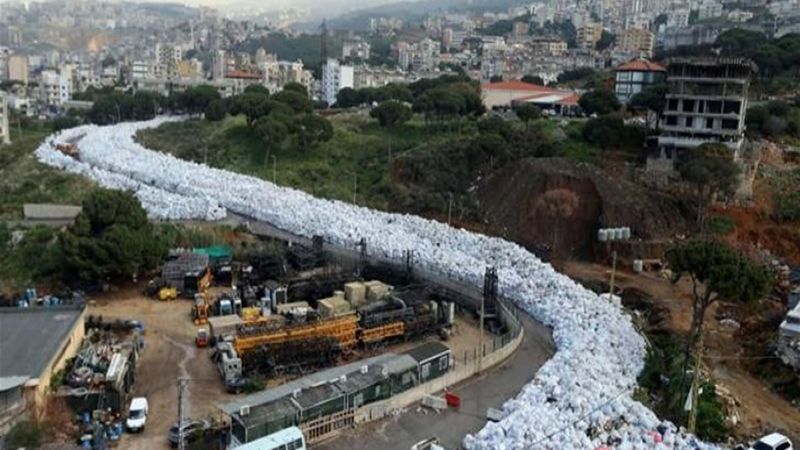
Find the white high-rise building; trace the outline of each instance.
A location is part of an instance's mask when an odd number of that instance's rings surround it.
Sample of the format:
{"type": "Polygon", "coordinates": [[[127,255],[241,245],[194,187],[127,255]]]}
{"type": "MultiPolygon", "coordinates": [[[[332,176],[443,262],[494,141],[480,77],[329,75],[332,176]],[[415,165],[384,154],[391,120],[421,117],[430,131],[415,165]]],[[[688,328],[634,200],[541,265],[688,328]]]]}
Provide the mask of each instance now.
{"type": "Polygon", "coordinates": [[[157,77],[171,79],[177,76],[177,65],[182,59],[182,49],[178,46],[158,43],[155,50],[156,56],[155,69],[157,77]]]}
{"type": "Polygon", "coordinates": [[[330,105],[334,104],[336,100],[336,94],[343,88],[348,87],[352,88],[354,84],[353,66],[341,65],[337,59],[329,58],[323,67],[321,86],[321,98],[330,105]]]}
{"type": "Polygon", "coordinates": [[[65,102],[71,99],[73,88],[73,81],[72,66],[68,65],[64,65],[58,70],[53,69],[43,70],[41,73],[41,87],[43,99],[47,105],[54,106],[60,106],[65,102]]]}
{"type": "Polygon", "coordinates": [[[8,123],[8,102],[7,93],[0,91],[0,143],[5,144],[10,144],[10,135],[8,123]]]}

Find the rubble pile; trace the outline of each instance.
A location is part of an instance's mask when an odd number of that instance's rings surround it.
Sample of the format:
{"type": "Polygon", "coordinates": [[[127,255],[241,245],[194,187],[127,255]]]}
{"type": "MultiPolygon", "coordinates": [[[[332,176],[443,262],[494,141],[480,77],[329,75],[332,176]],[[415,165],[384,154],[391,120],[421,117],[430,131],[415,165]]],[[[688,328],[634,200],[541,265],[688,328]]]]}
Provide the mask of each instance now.
{"type": "Polygon", "coordinates": [[[328,242],[352,249],[363,236],[370,254],[401,260],[405,250],[414,250],[416,262],[424,268],[481,287],[486,266],[497,267],[500,293],[517,303],[539,321],[551,327],[558,351],[516,397],[503,405],[503,419],[464,439],[467,449],[508,449],[537,448],[556,449],[595,448],[609,445],[627,449],[678,448],[715,448],[677,430],[672,424],[661,422],[649,409],[630,398],[646,354],[645,344],[620,305],[605,300],[557,272],[520,246],[497,238],[487,237],[414,216],[385,213],[336,201],[318,199],[299,191],[279,187],[262,180],[209,167],[145,149],[132,139],[139,129],[157,126],[170,118],[161,118],[146,122],[124,123],[106,127],[81,127],[62,132],[41,145],[36,153],[43,162],[91,177],[104,185],[133,190],[154,218],[219,218],[228,210],[304,236],[323,235],[328,242]],[[56,151],[53,145],[82,134],[79,161],[56,151]]]}

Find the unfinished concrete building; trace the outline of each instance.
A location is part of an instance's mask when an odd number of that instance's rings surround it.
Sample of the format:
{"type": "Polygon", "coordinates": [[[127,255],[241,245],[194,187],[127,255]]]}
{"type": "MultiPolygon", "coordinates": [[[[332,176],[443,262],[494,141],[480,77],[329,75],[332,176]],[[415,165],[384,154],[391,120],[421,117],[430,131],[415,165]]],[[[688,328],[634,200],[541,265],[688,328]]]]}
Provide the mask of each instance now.
{"type": "Polygon", "coordinates": [[[681,152],[710,142],[722,143],[732,150],[735,159],[739,158],[744,138],[746,112],[748,104],[748,93],[751,77],[758,69],[751,60],[740,58],[674,58],[668,60],[667,81],[670,87],[660,125],[660,133],[656,152],[648,156],[647,169],[653,171],[671,171],[681,152]]]}

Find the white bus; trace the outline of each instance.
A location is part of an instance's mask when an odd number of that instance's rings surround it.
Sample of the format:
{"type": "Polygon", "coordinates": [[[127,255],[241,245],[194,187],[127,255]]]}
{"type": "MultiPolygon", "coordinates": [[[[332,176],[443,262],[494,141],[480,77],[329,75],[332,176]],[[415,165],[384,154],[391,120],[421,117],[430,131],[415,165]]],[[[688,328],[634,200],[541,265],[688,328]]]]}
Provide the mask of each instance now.
{"type": "Polygon", "coordinates": [[[235,448],[235,450],[306,450],[305,441],[301,430],[297,427],[290,427],[242,445],[235,448]]]}

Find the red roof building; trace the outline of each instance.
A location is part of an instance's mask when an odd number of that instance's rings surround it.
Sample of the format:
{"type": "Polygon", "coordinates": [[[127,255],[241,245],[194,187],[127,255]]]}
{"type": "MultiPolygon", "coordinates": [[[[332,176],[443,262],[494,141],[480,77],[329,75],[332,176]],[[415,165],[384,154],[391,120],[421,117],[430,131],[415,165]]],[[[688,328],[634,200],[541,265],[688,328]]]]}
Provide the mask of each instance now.
{"type": "Polygon", "coordinates": [[[666,67],[660,64],[642,59],[633,60],[619,66],[615,70],[615,93],[620,103],[627,104],[634,95],[642,91],[650,85],[662,83],[666,80],[666,67]]]}
{"type": "Polygon", "coordinates": [[[578,97],[574,92],[562,90],[516,80],[511,80],[492,83],[486,83],[481,86],[482,98],[485,106],[488,110],[495,109],[511,109],[515,104],[526,103],[532,103],[545,110],[552,110],[557,114],[565,114],[569,108],[574,108],[577,104],[578,97]]]}

